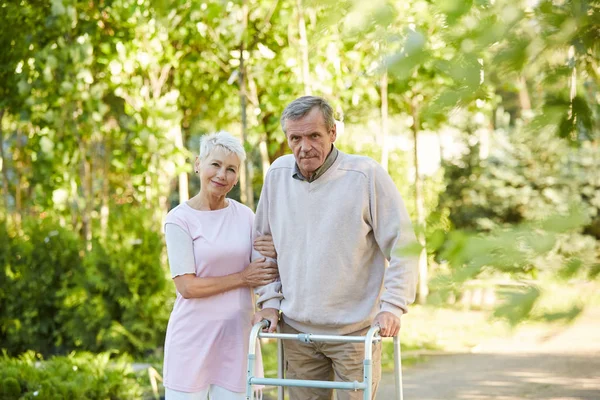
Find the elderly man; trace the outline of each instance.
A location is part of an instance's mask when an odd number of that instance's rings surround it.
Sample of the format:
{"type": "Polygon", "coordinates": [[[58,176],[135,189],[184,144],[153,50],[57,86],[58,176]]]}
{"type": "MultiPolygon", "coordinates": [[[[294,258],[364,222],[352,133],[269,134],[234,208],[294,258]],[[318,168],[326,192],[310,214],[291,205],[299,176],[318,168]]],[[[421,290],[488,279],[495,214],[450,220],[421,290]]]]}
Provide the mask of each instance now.
{"type": "MultiPolygon", "coordinates": [[[[304,96],[290,103],[282,113],[281,124],[293,154],[278,158],[271,166],[266,176],[255,219],[255,235],[271,234],[277,251],[280,280],[258,289],[260,311],[255,315],[254,322],[267,319],[271,322],[270,331],[274,331],[281,311],[283,333],[311,333],[341,335],[364,335],[371,325],[379,324],[382,336],[393,336],[399,333],[401,316],[414,300],[417,276],[415,258],[402,255],[401,249],[415,240],[413,230],[403,202],[391,178],[378,163],[368,157],[346,154],[335,148],[336,130],[332,107],[321,97],[304,96]]],[[[302,343],[295,341],[284,341],[286,377],[294,379],[362,381],[364,343],[302,343]]],[[[333,393],[329,389],[289,388],[290,400],[330,399],[333,393]]],[[[381,347],[379,343],[374,348],[373,394],[375,393],[381,374],[381,347]]],[[[362,399],[361,392],[337,391],[338,399],[362,399]]]]}

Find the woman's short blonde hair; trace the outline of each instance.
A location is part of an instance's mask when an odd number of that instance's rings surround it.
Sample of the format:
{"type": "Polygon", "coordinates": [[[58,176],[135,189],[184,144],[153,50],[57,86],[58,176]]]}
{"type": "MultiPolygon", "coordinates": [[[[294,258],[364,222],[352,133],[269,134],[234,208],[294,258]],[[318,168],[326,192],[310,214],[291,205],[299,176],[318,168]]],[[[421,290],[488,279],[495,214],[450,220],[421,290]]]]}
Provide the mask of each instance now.
{"type": "Polygon", "coordinates": [[[203,136],[202,137],[200,143],[200,151],[199,156],[200,160],[204,160],[217,147],[219,147],[230,153],[236,154],[240,161],[241,164],[246,158],[246,153],[240,140],[229,133],[225,131],[221,131],[203,136]]]}

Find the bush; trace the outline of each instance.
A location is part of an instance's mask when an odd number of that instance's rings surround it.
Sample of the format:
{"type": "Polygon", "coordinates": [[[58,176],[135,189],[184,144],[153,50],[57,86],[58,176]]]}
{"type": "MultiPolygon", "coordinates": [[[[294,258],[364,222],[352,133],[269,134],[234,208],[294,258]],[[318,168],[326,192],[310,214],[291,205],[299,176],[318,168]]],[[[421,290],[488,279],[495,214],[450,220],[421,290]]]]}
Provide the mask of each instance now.
{"type": "Polygon", "coordinates": [[[12,231],[4,231],[0,236],[5,236],[7,240],[0,269],[4,275],[0,283],[2,295],[2,305],[0,309],[1,332],[0,347],[7,350],[12,354],[18,354],[29,349],[34,349],[43,354],[52,354],[58,352],[65,347],[71,347],[65,340],[58,315],[62,307],[65,293],[75,289],[73,279],[82,269],[82,260],[80,254],[82,244],[76,235],[47,220],[38,221],[24,220],[23,231],[20,235],[12,231]]]}
{"type": "Polygon", "coordinates": [[[72,342],[80,341],[80,348],[95,351],[105,351],[109,349],[117,349],[137,355],[142,355],[163,344],[168,319],[172,306],[173,292],[161,263],[161,253],[164,245],[160,234],[136,224],[125,229],[122,222],[116,221],[111,222],[112,227],[106,245],[96,244],[92,252],[85,257],[83,272],[76,277],[75,289],[69,292],[63,313],[67,317],[66,332],[72,342]]]}
{"type": "Polygon", "coordinates": [[[597,279],[600,274],[600,249],[598,245],[600,220],[600,182],[597,172],[600,166],[593,147],[584,144],[581,148],[570,148],[552,134],[540,131],[535,137],[529,130],[521,129],[504,135],[497,131],[495,143],[488,158],[481,161],[475,148],[461,160],[445,166],[446,190],[440,193],[440,207],[447,211],[454,230],[449,227],[439,234],[435,246],[436,258],[449,266],[448,271],[441,271],[431,284],[441,299],[457,291],[462,283],[474,278],[511,278],[520,280],[519,284],[499,291],[504,303],[496,310],[495,315],[506,319],[513,325],[527,319],[571,321],[582,309],[580,302],[566,303],[558,310],[544,311],[536,304],[549,285],[545,281],[557,280],[570,285],[573,281],[597,279]]]}
{"type": "Polygon", "coordinates": [[[10,400],[15,399],[38,399],[42,400],[59,399],[139,399],[142,394],[142,389],[136,381],[135,377],[129,365],[129,360],[123,357],[111,359],[109,352],[96,355],[88,353],[71,354],[67,356],[55,356],[46,361],[42,360],[41,356],[33,352],[28,352],[17,358],[9,358],[5,353],[0,359],[0,395],[2,399],[10,400]]]}
{"type": "Polygon", "coordinates": [[[565,215],[573,204],[580,205],[590,222],[584,227],[584,233],[600,239],[600,180],[598,176],[600,161],[596,155],[597,149],[587,145],[576,149],[567,147],[562,140],[547,132],[540,132],[535,136],[523,129],[504,135],[497,133],[498,140],[487,160],[480,160],[476,147],[460,160],[445,164],[446,189],[440,193],[440,206],[450,210],[450,218],[455,228],[484,231],[498,227],[543,219],[559,214],[565,215]]]}
{"type": "Polygon", "coordinates": [[[128,219],[114,217],[106,240],[96,240],[90,253],[85,251],[85,243],[79,236],[50,219],[24,220],[20,233],[4,224],[0,224],[0,237],[3,248],[0,257],[0,347],[13,356],[32,349],[45,356],[67,353],[74,350],[100,351],[115,350],[139,356],[151,351],[162,345],[173,296],[161,259],[163,247],[161,234],[144,226],[144,223],[132,224],[132,219],[145,219],[133,212],[128,219]],[[129,222],[130,228],[123,228],[129,222]]]}

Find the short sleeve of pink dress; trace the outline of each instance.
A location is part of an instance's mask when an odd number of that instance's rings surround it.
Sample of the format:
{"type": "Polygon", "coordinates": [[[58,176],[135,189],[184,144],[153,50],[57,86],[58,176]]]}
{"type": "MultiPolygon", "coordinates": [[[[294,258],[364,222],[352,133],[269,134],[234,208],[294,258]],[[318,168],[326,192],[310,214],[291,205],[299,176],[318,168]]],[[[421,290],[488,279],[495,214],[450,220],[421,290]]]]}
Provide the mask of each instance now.
{"type": "MultiPolygon", "coordinates": [[[[165,345],[163,377],[165,386],[174,390],[186,392],[198,392],[213,384],[235,392],[245,392],[246,361],[248,350],[248,340],[254,308],[252,293],[249,288],[240,288],[206,298],[186,299],[178,293],[168,324],[165,345]]],[[[240,272],[250,264],[252,245],[252,227],[254,215],[249,208],[229,198],[228,208],[211,211],[198,211],[184,203],[169,211],[165,224],[172,223],[189,233],[193,241],[196,277],[216,277],[240,272]]]]}

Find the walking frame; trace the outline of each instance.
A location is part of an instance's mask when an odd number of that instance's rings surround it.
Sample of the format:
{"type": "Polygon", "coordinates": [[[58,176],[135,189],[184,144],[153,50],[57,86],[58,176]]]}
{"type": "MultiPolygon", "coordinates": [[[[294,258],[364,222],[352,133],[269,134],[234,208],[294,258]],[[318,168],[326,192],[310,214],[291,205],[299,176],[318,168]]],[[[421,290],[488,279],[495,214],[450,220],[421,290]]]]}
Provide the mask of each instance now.
{"type": "MultiPolygon", "coordinates": [[[[379,334],[379,326],[371,327],[365,336],[344,336],[312,334],[308,333],[290,334],[261,332],[268,327],[270,321],[264,320],[253,326],[250,335],[247,371],[246,400],[254,400],[254,394],[253,385],[269,385],[278,387],[278,400],[284,400],[284,387],[307,387],[328,389],[357,390],[363,390],[363,400],[371,400],[372,394],[372,344],[382,340],[379,334]],[[289,379],[283,379],[283,347],[282,340],[297,340],[305,343],[320,342],[341,342],[352,343],[365,342],[365,356],[363,361],[364,371],[362,382],[355,381],[351,382],[325,381],[289,379]],[[256,341],[262,338],[269,338],[278,339],[278,378],[261,378],[255,376],[256,341]]],[[[393,337],[394,351],[395,400],[403,400],[400,339],[399,334],[393,337]]]]}

